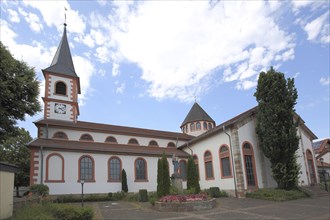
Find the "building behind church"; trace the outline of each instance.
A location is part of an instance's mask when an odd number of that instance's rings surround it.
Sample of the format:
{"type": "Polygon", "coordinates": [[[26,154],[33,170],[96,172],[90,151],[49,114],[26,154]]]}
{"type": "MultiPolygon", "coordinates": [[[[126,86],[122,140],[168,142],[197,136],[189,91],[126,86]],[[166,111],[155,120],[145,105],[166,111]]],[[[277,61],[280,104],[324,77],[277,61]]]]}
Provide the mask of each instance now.
{"type": "MultiPolygon", "coordinates": [[[[38,130],[37,138],[28,144],[31,151],[31,161],[30,184],[47,184],[52,195],[65,194],[79,194],[81,189],[80,184],[81,179],[85,181],[84,189],[85,193],[104,193],[121,191],[121,172],[124,168],[127,174],[128,190],[135,193],[140,189],[146,189],[150,191],[156,191],[157,185],[157,162],[164,151],[168,158],[171,174],[173,170],[171,159],[174,153],[179,159],[179,172],[183,180],[184,189],[186,187],[187,165],[188,156],[192,155],[197,166],[201,188],[217,187],[239,197],[243,197],[246,192],[261,188],[276,187],[276,183],[272,177],[269,160],[264,156],[260,148],[255,130],[257,107],[253,108],[219,125],[208,115],[198,103],[194,103],[180,127],[182,132],[172,132],[87,122],[78,120],[79,113],[78,96],[81,92],[79,78],[74,67],[68,42],[65,23],[62,38],[51,65],[42,71],[45,79],[44,110],[44,117],[34,123],[38,130]]],[[[316,173],[316,167],[312,145],[312,140],[317,138],[302,120],[297,130],[300,141],[297,153],[301,170],[299,178],[299,185],[310,185],[319,182],[316,173]]]]}

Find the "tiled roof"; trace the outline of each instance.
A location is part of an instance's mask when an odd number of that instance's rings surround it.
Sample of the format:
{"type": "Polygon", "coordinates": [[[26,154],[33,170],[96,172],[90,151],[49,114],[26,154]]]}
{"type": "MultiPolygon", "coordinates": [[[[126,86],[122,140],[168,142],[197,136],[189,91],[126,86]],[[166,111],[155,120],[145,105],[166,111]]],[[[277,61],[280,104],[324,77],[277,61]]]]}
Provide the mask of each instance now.
{"type": "Polygon", "coordinates": [[[144,137],[148,137],[168,139],[175,141],[176,140],[186,141],[190,140],[194,137],[183,133],[163,131],[147,129],[130,127],[114,125],[95,123],[81,121],[73,122],[59,120],[55,120],[47,119],[46,120],[42,119],[42,120],[35,122],[36,126],[45,125],[69,129],[85,130],[115,134],[127,135],[144,137]]]}
{"type": "Polygon", "coordinates": [[[184,120],[181,125],[181,127],[188,123],[198,121],[205,121],[214,122],[214,121],[202,108],[199,104],[195,102],[191,109],[184,120]]]}
{"type": "Polygon", "coordinates": [[[314,150],[315,150],[316,153],[321,153],[324,149],[327,143],[330,145],[330,139],[326,138],[327,139],[320,140],[312,143],[314,144],[312,145],[314,150]]]}
{"type": "Polygon", "coordinates": [[[78,77],[75,71],[69,46],[66,31],[66,24],[64,24],[64,30],[62,38],[52,62],[50,66],[42,71],[57,73],[73,77],[78,77]]]}
{"type": "MultiPolygon", "coordinates": [[[[224,127],[226,128],[230,127],[236,123],[248,117],[256,115],[258,111],[258,106],[256,106],[244,112],[239,115],[232,118],[227,121],[226,121],[212,129],[198,136],[184,144],[179,147],[180,148],[186,147],[190,144],[196,143],[206,138],[214,135],[218,133],[218,132],[222,132],[224,127]]],[[[305,124],[305,122],[301,119],[299,115],[295,113],[294,117],[297,119],[300,118],[300,124],[299,124],[303,130],[304,130],[310,135],[312,139],[316,139],[317,137],[305,124]]]]}
{"type": "Polygon", "coordinates": [[[57,150],[74,151],[82,152],[105,153],[120,155],[133,155],[150,156],[154,156],[158,157],[165,153],[168,157],[174,154],[178,156],[178,157],[182,157],[186,158],[190,155],[176,148],[170,148],[156,147],[136,145],[127,145],[112,143],[87,142],[79,141],[56,140],[54,139],[40,139],[40,138],[32,141],[27,145],[30,149],[35,147],[39,148],[41,146],[45,149],[57,150]]]}

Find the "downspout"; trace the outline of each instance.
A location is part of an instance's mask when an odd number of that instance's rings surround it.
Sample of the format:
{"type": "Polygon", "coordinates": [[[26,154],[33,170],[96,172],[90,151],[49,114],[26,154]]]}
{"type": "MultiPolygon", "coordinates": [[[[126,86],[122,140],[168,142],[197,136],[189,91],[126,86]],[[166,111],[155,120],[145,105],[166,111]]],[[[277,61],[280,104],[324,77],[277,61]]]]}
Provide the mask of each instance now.
{"type": "MultiPolygon", "coordinates": [[[[40,183],[43,184],[43,146],[41,146],[40,149],[41,159],[40,164],[41,162],[41,169],[40,167],[41,176],[40,174],[41,179],[40,183]]],[[[49,136],[48,131],[48,124],[46,124],[46,139],[48,139],[48,134],[49,136]]]]}
{"type": "Polygon", "coordinates": [[[236,174],[235,169],[236,171],[235,164],[233,156],[232,143],[230,134],[226,132],[225,127],[226,126],[223,126],[223,130],[226,135],[228,136],[229,140],[230,149],[231,153],[231,157],[233,168],[234,185],[235,189],[235,197],[238,198],[237,189],[236,178],[236,174]]]}

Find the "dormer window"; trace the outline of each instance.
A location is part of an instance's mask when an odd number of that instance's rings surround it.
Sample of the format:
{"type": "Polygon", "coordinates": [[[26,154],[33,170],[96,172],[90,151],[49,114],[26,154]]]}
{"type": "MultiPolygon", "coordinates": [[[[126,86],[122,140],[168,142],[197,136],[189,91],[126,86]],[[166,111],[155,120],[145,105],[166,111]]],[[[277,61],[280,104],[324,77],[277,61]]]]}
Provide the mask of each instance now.
{"type": "Polygon", "coordinates": [[[55,94],[66,95],[66,84],[62,82],[57,82],[55,86],[55,94]]]}

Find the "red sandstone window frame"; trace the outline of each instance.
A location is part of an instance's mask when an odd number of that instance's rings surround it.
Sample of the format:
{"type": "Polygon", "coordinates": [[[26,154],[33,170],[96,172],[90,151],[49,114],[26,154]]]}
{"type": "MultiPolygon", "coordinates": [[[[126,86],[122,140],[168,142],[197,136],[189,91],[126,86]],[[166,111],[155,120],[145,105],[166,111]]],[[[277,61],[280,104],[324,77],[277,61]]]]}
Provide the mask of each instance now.
{"type": "Polygon", "coordinates": [[[54,183],[63,183],[65,182],[64,177],[65,164],[64,159],[62,155],[58,153],[50,153],[46,158],[46,177],[45,182],[54,183]],[[62,162],[61,179],[59,180],[50,180],[49,177],[49,161],[51,157],[53,157],[56,156],[60,158],[62,162]]]}
{"type": "Polygon", "coordinates": [[[130,138],[128,142],[128,144],[133,145],[139,145],[139,144],[138,140],[134,138],[130,138]]]}
{"type": "Polygon", "coordinates": [[[80,182],[81,179],[82,181],[81,176],[81,160],[86,157],[90,158],[92,161],[92,179],[88,180],[84,179],[85,182],[95,182],[95,163],[94,158],[90,155],[82,155],[78,160],[78,178],[77,182],[80,182]]]}
{"type": "Polygon", "coordinates": [[[205,180],[214,180],[214,176],[213,163],[212,154],[210,150],[206,150],[204,153],[204,160],[205,176],[205,180]],[[206,164],[208,163],[211,163],[211,167],[212,177],[208,177],[207,174],[207,168],[206,164]],[[211,154],[207,156],[206,155],[207,153],[211,154]]]}
{"type": "Polygon", "coordinates": [[[221,145],[219,149],[219,153],[220,171],[221,177],[222,179],[231,178],[233,177],[232,172],[232,162],[230,158],[231,158],[230,155],[230,149],[228,145],[224,144],[225,145],[221,145]],[[227,158],[228,158],[229,166],[230,175],[226,176],[224,176],[222,162],[223,158],[224,159],[227,158]],[[226,151],[220,151],[224,148],[226,148],[226,151]]]}
{"type": "Polygon", "coordinates": [[[170,148],[174,147],[175,148],[176,147],[174,143],[175,142],[168,142],[167,147],[171,147],[170,148]]]}
{"type": "Polygon", "coordinates": [[[68,140],[68,137],[66,133],[62,131],[58,131],[55,133],[54,134],[52,138],[55,139],[61,139],[68,140]],[[65,137],[60,137],[60,135],[61,134],[65,137]]]}
{"type": "Polygon", "coordinates": [[[316,171],[314,163],[313,155],[311,151],[308,148],[306,151],[307,167],[307,169],[308,175],[307,175],[310,179],[311,184],[317,183],[316,171]],[[313,177],[311,176],[309,168],[309,161],[311,161],[313,172],[314,173],[313,177]],[[314,178],[314,183],[313,180],[311,178],[314,178]]]}
{"type": "Polygon", "coordinates": [[[108,136],[107,138],[106,136],[105,142],[108,143],[118,143],[116,138],[113,136],[108,136]],[[110,140],[112,141],[109,141],[110,140]]]}
{"type": "Polygon", "coordinates": [[[88,134],[89,133],[85,133],[81,135],[79,140],[81,141],[94,142],[92,135],[88,134]],[[85,137],[90,137],[86,139],[87,138],[82,138],[85,137]]]}
{"type": "Polygon", "coordinates": [[[113,156],[109,158],[108,161],[108,182],[121,182],[122,174],[121,176],[122,170],[122,163],[121,159],[117,156],[113,156]],[[111,160],[112,160],[115,159],[119,160],[119,177],[118,181],[117,179],[112,179],[111,176],[111,160]]]}
{"type": "Polygon", "coordinates": [[[243,158],[244,162],[245,180],[245,182],[247,189],[258,189],[258,182],[256,168],[255,158],[254,153],[253,146],[250,142],[246,141],[244,141],[242,145],[243,158]],[[252,160],[253,170],[254,174],[254,178],[255,186],[249,186],[248,183],[248,179],[246,165],[246,155],[251,156],[252,160]],[[247,149],[243,147],[247,144],[250,146],[250,149],[247,149]]]}
{"type": "Polygon", "coordinates": [[[148,169],[147,162],[143,157],[139,157],[135,159],[134,164],[134,174],[135,180],[133,181],[138,182],[148,182],[148,169]],[[144,179],[137,179],[137,161],[140,160],[144,161],[144,179]]]}
{"type": "Polygon", "coordinates": [[[159,147],[159,146],[157,142],[158,141],[152,140],[151,140],[148,145],[148,146],[155,147],[159,147]]]}

